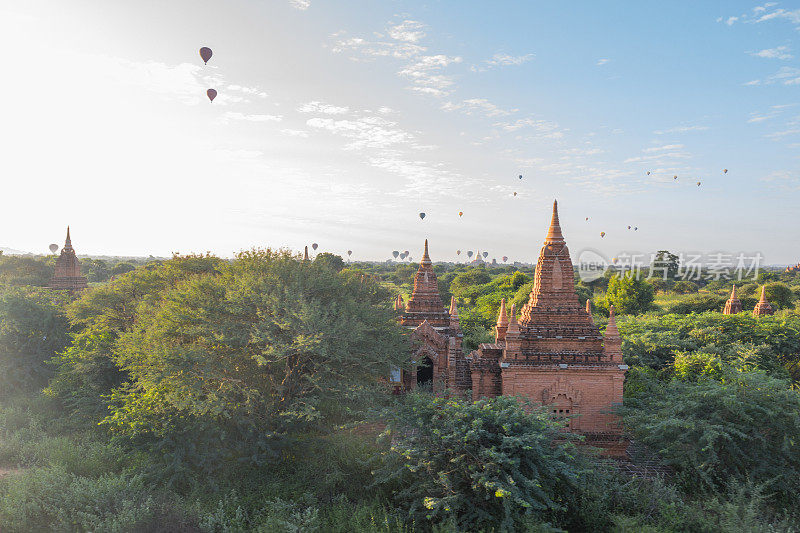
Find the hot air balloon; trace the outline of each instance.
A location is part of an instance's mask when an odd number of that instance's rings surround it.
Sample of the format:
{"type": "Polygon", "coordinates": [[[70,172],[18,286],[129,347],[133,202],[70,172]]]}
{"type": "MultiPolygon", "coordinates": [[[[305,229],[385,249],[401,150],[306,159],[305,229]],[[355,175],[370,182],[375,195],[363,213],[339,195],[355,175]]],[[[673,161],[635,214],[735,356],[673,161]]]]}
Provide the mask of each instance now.
{"type": "Polygon", "coordinates": [[[520,174],[519,177],[520,180],[523,179],[523,175],[520,174]]]}
{"type": "Polygon", "coordinates": [[[312,249],[315,250],[318,248],[318,244],[317,243],[313,243],[312,245],[312,249]]]}
{"type": "Polygon", "coordinates": [[[216,90],[212,88],[207,90],[207,95],[210,101],[213,102],[217,95],[217,91],[216,90]]]}
{"type": "Polygon", "coordinates": [[[213,54],[212,50],[210,48],[206,47],[202,47],[199,51],[200,55],[203,60],[205,65],[210,60],[213,54]]]}
{"type": "Polygon", "coordinates": [[[426,215],[426,213],[422,212],[420,212],[419,215],[420,219],[421,219],[425,220],[424,219],[426,215]]]}
{"type": "Polygon", "coordinates": [[[460,218],[461,217],[463,216],[463,212],[459,211],[461,212],[458,213],[460,218]]]}
{"type": "Polygon", "coordinates": [[[405,256],[408,256],[410,254],[409,250],[405,250],[404,253],[405,256]]]}
{"type": "Polygon", "coordinates": [[[612,260],[612,262],[616,264],[618,260],[618,258],[617,257],[613,257],[612,260]]]}
{"type": "Polygon", "coordinates": [[[517,196],[517,192],[513,192],[513,196],[517,196]]]}
{"type": "Polygon", "coordinates": [[[483,252],[482,254],[485,259],[488,255],[488,252],[483,252]]]}
{"type": "Polygon", "coordinates": [[[467,254],[469,258],[471,258],[473,254],[473,251],[469,250],[468,252],[467,250],[467,254]]]}
{"type": "Polygon", "coordinates": [[[502,258],[503,262],[507,262],[508,258],[507,256],[503,256],[502,258]]]}
{"type": "Polygon", "coordinates": [[[701,183],[699,180],[697,183],[698,188],[700,186],[701,184],[701,183]]]}
{"type": "Polygon", "coordinates": [[[628,224],[627,229],[630,230],[631,228],[630,224],[629,226],[628,224]]]}
{"type": "Polygon", "coordinates": [[[60,247],[56,244],[51,244],[49,245],[49,249],[52,253],[56,253],[56,252],[59,248],[60,247]]]}
{"type": "Polygon", "coordinates": [[[348,256],[351,256],[352,254],[352,250],[348,250],[347,253],[348,256]]]}
{"type": "Polygon", "coordinates": [[[634,231],[638,231],[638,227],[634,227],[634,231]]]}
{"type": "Polygon", "coordinates": [[[725,174],[727,174],[728,170],[729,169],[724,169],[723,172],[725,174]]]}
{"type": "Polygon", "coordinates": [[[589,217],[585,217],[585,221],[588,221],[589,219],[589,217]]]}
{"type": "Polygon", "coordinates": [[[650,171],[647,171],[646,174],[647,175],[649,176],[651,173],[650,171]]]}
{"type": "Polygon", "coordinates": [[[605,234],[605,232],[601,232],[600,234],[601,238],[604,238],[605,234]]]}
{"type": "Polygon", "coordinates": [[[677,180],[678,178],[677,174],[676,176],[675,174],[673,177],[674,180],[677,180]]]}
{"type": "Polygon", "coordinates": [[[400,254],[400,252],[396,250],[392,252],[393,257],[396,259],[400,254]]]}
{"type": "Polygon", "coordinates": [[[457,250],[457,255],[460,255],[461,254],[461,250],[457,250]]]}

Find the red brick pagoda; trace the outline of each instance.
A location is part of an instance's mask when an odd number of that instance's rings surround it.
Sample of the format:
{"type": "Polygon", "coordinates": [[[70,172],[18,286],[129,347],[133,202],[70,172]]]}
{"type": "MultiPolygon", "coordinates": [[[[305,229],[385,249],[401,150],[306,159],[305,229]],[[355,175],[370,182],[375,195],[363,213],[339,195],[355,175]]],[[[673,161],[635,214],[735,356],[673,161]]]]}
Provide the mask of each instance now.
{"type": "Polygon", "coordinates": [[[61,290],[67,290],[72,293],[80,291],[88,287],[86,277],[81,275],[79,261],[72,246],[69,227],[68,226],[65,244],[56,263],[54,273],[49,285],[50,288],[61,290]]]}
{"type": "Polygon", "coordinates": [[[753,315],[756,317],[774,315],[775,310],[771,304],[767,301],[765,293],[765,286],[762,286],[761,294],[760,298],[753,311],[753,315]]]}
{"type": "Polygon", "coordinates": [[[512,304],[510,316],[506,316],[505,302],[501,302],[494,343],[483,344],[469,355],[473,397],[495,397],[501,395],[522,395],[552,411],[553,416],[566,418],[570,429],[587,435],[589,441],[618,441],[622,431],[617,417],[609,411],[616,405],[622,403],[625,372],[628,367],[623,364],[620,337],[615,322],[613,309],[603,337],[586,307],[581,306],[575,291],[573,265],[560,226],[556,202],[554,202],[551,223],[538,260],[531,294],[518,319],[516,308],[512,304]]]}
{"type": "Polygon", "coordinates": [[[440,393],[446,390],[459,391],[468,389],[469,384],[467,364],[461,348],[462,337],[455,298],[451,299],[449,312],[444,306],[438,288],[437,280],[428,251],[428,243],[426,239],[422,259],[415,277],[412,293],[404,307],[402,297],[398,296],[395,302],[395,309],[400,312],[400,324],[411,330],[413,344],[412,359],[417,367],[416,372],[402,371],[401,376],[397,376],[405,390],[412,389],[421,384],[430,383],[434,392],[440,393]]]}
{"type": "Polygon", "coordinates": [[[737,296],[736,291],[736,287],[734,284],[730,298],[726,302],[723,310],[723,314],[728,315],[736,314],[742,312],[743,308],[741,302],[737,296]]]}

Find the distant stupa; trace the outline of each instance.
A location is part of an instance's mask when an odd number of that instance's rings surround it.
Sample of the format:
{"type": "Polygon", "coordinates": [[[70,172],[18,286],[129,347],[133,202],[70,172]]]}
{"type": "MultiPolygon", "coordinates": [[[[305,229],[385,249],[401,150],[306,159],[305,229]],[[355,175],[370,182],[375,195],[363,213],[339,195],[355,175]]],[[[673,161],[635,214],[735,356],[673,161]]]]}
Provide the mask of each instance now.
{"type": "Polygon", "coordinates": [[[50,282],[49,287],[53,289],[62,290],[67,290],[71,292],[77,292],[87,288],[88,286],[86,277],[81,275],[79,261],[72,246],[69,227],[68,226],[65,244],[56,263],[54,274],[50,282]]]}

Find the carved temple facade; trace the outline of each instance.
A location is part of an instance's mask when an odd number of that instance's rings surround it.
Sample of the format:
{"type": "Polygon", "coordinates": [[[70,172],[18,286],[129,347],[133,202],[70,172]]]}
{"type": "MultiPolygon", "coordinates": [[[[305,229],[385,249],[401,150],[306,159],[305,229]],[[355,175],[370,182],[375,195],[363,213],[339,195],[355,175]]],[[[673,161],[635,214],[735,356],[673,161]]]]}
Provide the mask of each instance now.
{"type": "Polygon", "coordinates": [[[449,313],[441,301],[426,242],[424,255],[415,279],[412,294],[405,305],[400,296],[395,303],[401,324],[411,329],[415,344],[412,358],[419,371],[403,373],[403,387],[408,390],[424,379],[432,379],[434,392],[461,393],[471,391],[473,398],[520,395],[552,411],[552,416],[566,419],[569,428],[599,442],[619,440],[621,426],[612,408],[622,403],[626,367],[622,361],[621,339],[615,323],[613,308],[604,336],[594,322],[589,307],[581,306],[575,291],[573,264],[561,230],[556,203],[554,202],[551,223],[539,256],[532,290],[518,317],[515,305],[508,310],[505,301],[501,302],[495,333],[495,342],[482,344],[468,355],[463,354],[456,302],[451,300],[449,313]],[[430,374],[423,372],[430,362],[430,374]]]}

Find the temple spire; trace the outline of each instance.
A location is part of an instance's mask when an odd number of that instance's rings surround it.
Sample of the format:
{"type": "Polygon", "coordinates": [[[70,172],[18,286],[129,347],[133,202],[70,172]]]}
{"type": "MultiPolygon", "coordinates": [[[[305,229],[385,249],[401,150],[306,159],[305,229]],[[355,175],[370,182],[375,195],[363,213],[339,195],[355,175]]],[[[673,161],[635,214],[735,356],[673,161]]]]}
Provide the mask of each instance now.
{"type": "Polygon", "coordinates": [[[440,314],[445,319],[447,314],[439,292],[437,280],[428,251],[428,242],[426,238],[424,248],[423,257],[420,262],[418,270],[415,275],[412,292],[409,298],[406,308],[407,312],[415,312],[440,314]]]}
{"type": "Polygon", "coordinates": [[[423,256],[421,262],[430,264],[431,262],[428,251],[428,241],[429,240],[425,239],[424,249],[423,256]]]}
{"type": "Polygon", "coordinates": [[[605,333],[605,338],[614,337],[619,337],[619,332],[616,324],[615,317],[614,306],[612,305],[609,309],[609,321],[606,328],[605,333]]]}
{"type": "Polygon", "coordinates": [[[306,244],[304,251],[304,255],[303,259],[304,261],[308,261],[309,259],[308,247],[306,244]]]}
{"type": "Polygon", "coordinates": [[[623,363],[621,345],[622,340],[615,321],[614,306],[612,305],[609,309],[609,320],[605,330],[603,346],[603,353],[609,358],[611,362],[619,363],[623,363]]]}
{"type": "Polygon", "coordinates": [[[67,232],[64,248],[63,246],[62,252],[64,251],[69,252],[73,251],[71,240],[70,232],[70,228],[68,225],[67,232]]]}
{"type": "Polygon", "coordinates": [[[759,303],[767,303],[765,292],[765,286],[762,286],[761,293],[759,301],[759,303]]]}
{"type": "Polygon", "coordinates": [[[552,216],[550,225],[545,241],[547,243],[560,242],[564,242],[564,238],[561,231],[557,204],[557,200],[554,200],[553,207],[552,216]]]}
{"type": "Polygon", "coordinates": [[[500,327],[509,325],[509,320],[506,309],[506,302],[505,298],[501,299],[501,300],[497,323],[496,325],[500,327]]]}
{"type": "Polygon", "coordinates": [[[457,302],[455,296],[451,296],[451,301],[450,305],[449,314],[453,317],[458,317],[458,313],[457,302]]]}
{"type": "Polygon", "coordinates": [[[762,286],[761,294],[760,298],[753,311],[753,315],[757,317],[761,316],[770,315],[774,314],[775,310],[767,300],[765,291],[767,287],[762,286]]]}
{"type": "Polygon", "coordinates": [[[737,298],[736,291],[736,286],[734,283],[732,290],[730,298],[732,299],[736,299],[737,298]]]}

